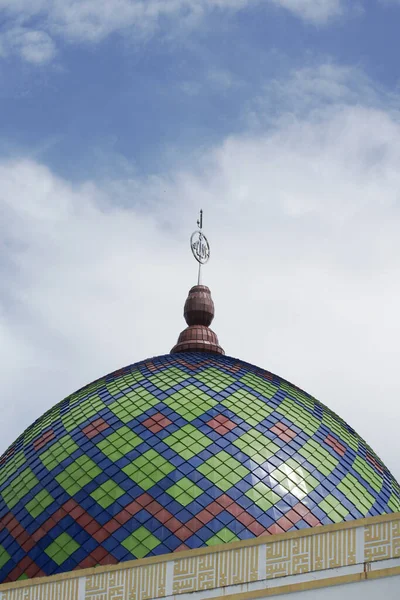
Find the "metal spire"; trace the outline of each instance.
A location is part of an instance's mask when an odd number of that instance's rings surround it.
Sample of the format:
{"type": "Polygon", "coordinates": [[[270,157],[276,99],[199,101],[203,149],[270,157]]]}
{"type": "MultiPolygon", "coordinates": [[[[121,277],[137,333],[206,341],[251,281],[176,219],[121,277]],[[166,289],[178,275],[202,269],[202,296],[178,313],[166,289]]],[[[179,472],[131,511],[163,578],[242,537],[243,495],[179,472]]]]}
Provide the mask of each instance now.
{"type": "Polygon", "coordinates": [[[203,224],[203,210],[200,210],[200,215],[197,221],[197,225],[199,229],[192,234],[190,241],[192,253],[199,264],[198,277],[198,286],[201,282],[201,266],[207,263],[210,257],[210,246],[208,241],[202,230],[203,224]]]}

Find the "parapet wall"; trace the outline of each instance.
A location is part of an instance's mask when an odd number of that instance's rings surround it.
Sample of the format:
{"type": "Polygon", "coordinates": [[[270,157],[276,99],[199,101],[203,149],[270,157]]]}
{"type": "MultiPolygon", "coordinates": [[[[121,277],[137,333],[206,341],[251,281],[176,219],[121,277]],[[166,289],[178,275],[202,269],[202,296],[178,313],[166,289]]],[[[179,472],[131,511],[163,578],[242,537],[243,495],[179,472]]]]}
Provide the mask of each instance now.
{"type": "Polygon", "coordinates": [[[400,576],[400,513],[322,527],[317,527],[280,535],[261,538],[123,563],[114,566],[94,568],[41,578],[0,585],[0,600],[150,600],[154,599],[199,600],[223,597],[238,600],[247,600],[329,586],[376,580],[381,577],[400,576]]]}

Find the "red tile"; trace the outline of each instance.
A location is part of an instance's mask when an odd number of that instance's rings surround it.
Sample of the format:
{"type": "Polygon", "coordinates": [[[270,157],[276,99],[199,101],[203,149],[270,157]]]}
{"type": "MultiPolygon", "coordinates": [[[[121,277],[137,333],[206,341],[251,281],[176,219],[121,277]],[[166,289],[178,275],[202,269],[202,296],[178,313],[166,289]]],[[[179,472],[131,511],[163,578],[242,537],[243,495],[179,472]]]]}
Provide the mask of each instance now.
{"type": "Polygon", "coordinates": [[[170,512],[165,509],[162,509],[159,511],[154,515],[160,523],[165,524],[172,516],[170,512]]]}
{"type": "Polygon", "coordinates": [[[186,523],[186,526],[194,533],[198,531],[204,525],[195,517],[194,517],[186,523]]]}
{"type": "Polygon", "coordinates": [[[285,516],[283,516],[277,521],[277,525],[282,528],[285,532],[292,528],[293,527],[293,523],[285,516]]]}
{"type": "Polygon", "coordinates": [[[42,435],[42,436],[35,440],[33,444],[34,446],[35,451],[37,451],[43,447],[50,441],[55,438],[55,434],[53,430],[51,429],[47,431],[42,435]]]}
{"type": "Polygon", "coordinates": [[[76,569],[84,569],[94,567],[99,562],[91,556],[89,555],[78,564],[75,568],[76,569]]]}
{"type": "Polygon", "coordinates": [[[267,533],[265,528],[260,524],[256,522],[255,522],[247,526],[247,527],[254,535],[259,536],[264,535],[267,533]]]}
{"type": "Polygon", "coordinates": [[[309,514],[304,516],[303,519],[306,522],[311,526],[313,527],[321,525],[321,523],[315,516],[310,513],[309,514]]]}
{"type": "Polygon", "coordinates": [[[87,533],[93,537],[101,530],[101,526],[93,519],[90,523],[87,524],[84,528],[87,533]]]}
{"type": "Polygon", "coordinates": [[[182,528],[182,523],[179,521],[174,517],[170,518],[165,524],[166,527],[173,533],[175,533],[181,526],[182,528]]]}
{"type": "Polygon", "coordinates": [[[326,444],[333,448],[335,452],[336,452],[343,457],[346,451],[346,447],[344,446],[330,434],[329,434],[325,440],[324,440],[326,444]]]}
{"type": "Polygon", "coordinates": [[[234,502],[230,497],[228,497],[225,493],[218,498],[217,497],[216,502],[225,508],[226,508],[231,505],[235,503],[234,502]]]}
{"type": "Polygon", "coordinates": [[[141,423],[153,433],[157,433],[172,423],[172,421],[166,417],[161,413],[157,413],[141,423]]]}
{"type": "MultiPolygon", "coordinates": [[[[302,519],[302,518],[295,510],[291,509],[285,515],[285,516],[292,524],[292,525],[297,523],[298,521],[302,519]]],[[[279,519],[278,522],[279,524],[279,519]]]]}
{"type": "Polygon", "coordinates": [[[119,521],[117,522],[121,524],[119,525],[123,525],[131,519],[132,515],[127,511],[125,510],[121,510],[116,516],[115,514],[114,520],[119,521]]]}
{"type": "Polygon", "coordinates": [[[8,577],[10,578],[10,581],[16,581],[24,572],[24,571],[21,567],[17,565],[10,573],[8,577]]]}
{"type": "Polygon", "coordinates": [[[183,526],[174,532],[175,536],[183,542],[187,540],[192,534],[193,536],[193,532],[185,526],[183,526]]]}
{"type": "Polygon", "coordinates": [[[184,544],[181,544],[175,551],[175,552],[179,552],[187,550],[189,550],[189,547],[184,544]]]}
{"type": "Polygon", "coordinates": [[[101,543],[110,537],[111,534],[104,528],[102,528],[92,534],[92,537],[99,543],[101,543]]]}
{"type": "Polygon", "coordinates": [[[113,519],[104,525],[104,529],[111,534],[120,528],[120,524],[114,519],[113,519]]]}
{"type": "Polygon", "coordinates": [[[366,459],[381,473],[383,472],[383,468],[382,467],[374,457],[368,452],[366,454],[366,459]]]}
{"type": "Polygon", "coordinates": [[[104,419],[100,418],[98,418],[85,427],[82,431],[89,439],[93,438],[101,432],[109,428],[110,426],[104,419]]]}
{"type": "Polygon", "coordinates": [[[99,563],[108,553],[106,549],[100,546],[99,547],[92,551],[90,555],[96,562],[97,563],[99,563]]]}
{"type": "Polygon", "coordinates": [[[107,554],[100,562],[99,560],[99,564],[104,565],[113,565],[118,563],[118,560],[113,556],[111,554],[107,554]]]}
{"type": "Polygon", "coordinates": [[[222,506],[215,501],[214,501],[206,507],[209,512],[214,516],[217,516],[224,510],[222,506]]]}
{"type": "Polygon", "coordinates": [[[77,521],[80,517],[85,514],[85,512],[83,508],[79,506],[74,507],[69,513],[72,518],[77,521]]]}
{"type": "Polygon", "coordinates": [[[238,504],[234,503],[234,504],[229,506],[227,509],[229,513],[236,517],[237,517],[246,511],[241,507],[238,504]]]}
{"type": "Polygon", "coordinates": [[[135,500],[143,507],[147,506],[149,504],[153,501],[153,499],[149,494],[145,493],[144,493],[135,500]]]}
{"type": "Polygon", "coordinates": [[[47,536],[47,531],[41,527],[40,527],[32,534],[32,538],[35,542],[39,542],[46,534],[47,536]]]}
{"type": "Polygon", "coordinates": [[[223,415],[219,415],[207,422],[207,425],[214,429],[218,433],[221,435],[224,435],[236,427],[236,423],[235,423],[225,416],[223,415]]]}
{"type": "Polygon", "coordinates": [[[302,517],[303,517],[310,512],[308,508],[303,504],[299,502],[299,503],[294,506],[293,509],[296,512],[302,517]]]}
{"type": "Polygon", "coordinates": [[[284,530],[279,526],[276,523],[272,525],[266,531],[272,535],[276,535],[284,533],[284,530]]]}
{"type": "Polygon", "coordinates": [[[204,524],[206,524],[213,519],[213,515],[206,509],[204,509],[199,513],[197,515],[197,519],[201,521],[204,524]]]}
{"type": "Polygon", "coordinates": [[[124,510],[127,512],[132,516],[134,515],[142,509],[142,507],[138,502],[134,501],[126,506],[125,506],[124,510]]]}
{"type": "Polygon", "coordinates": [[[84,512],[84,513],[74,520],[83,528],[85,529],[87,526],[93,519],[90,515],[84,512]]]}
{"type": "Polygon", "coordinates": [[[246,512],[244,512],[237,517],[237,520],[247,527],[252,524],[255,520],[253,517],[246,512]]]}
{"type": "Polygon", "coordinates": [[[146,508],[147,511],[154,516],[154,515],[162,509],[162,507],[158,502],[154,500],[154,501],[147,505],[146,508]]]}
{"type": "Polygon", "coordinates": [[[281,440],[286,442],[287,443],[288,443],[297,436],[297,433],[288,427],[288,426],[281,422],[277,422],[270,430],[271,431],[277,435],[281,440]]]}

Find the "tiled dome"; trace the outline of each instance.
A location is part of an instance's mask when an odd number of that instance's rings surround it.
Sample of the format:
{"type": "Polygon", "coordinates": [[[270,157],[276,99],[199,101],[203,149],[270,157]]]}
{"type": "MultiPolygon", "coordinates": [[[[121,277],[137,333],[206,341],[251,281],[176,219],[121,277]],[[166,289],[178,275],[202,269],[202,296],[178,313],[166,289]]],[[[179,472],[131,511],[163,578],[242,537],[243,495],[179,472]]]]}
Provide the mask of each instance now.
{"type": "Polygon", "coordinates": [[[102,378],[70,396],[36,421],[4,454],[0,462],[0,552],[1,582],[173,552],[185,548],[194,548],[397,511],[400,507],[400,488],[388,470],[354,430],[322,404],[293,385],[261,369],[221,354],[191,351],[158,357],[132,365],[102,378]]]}

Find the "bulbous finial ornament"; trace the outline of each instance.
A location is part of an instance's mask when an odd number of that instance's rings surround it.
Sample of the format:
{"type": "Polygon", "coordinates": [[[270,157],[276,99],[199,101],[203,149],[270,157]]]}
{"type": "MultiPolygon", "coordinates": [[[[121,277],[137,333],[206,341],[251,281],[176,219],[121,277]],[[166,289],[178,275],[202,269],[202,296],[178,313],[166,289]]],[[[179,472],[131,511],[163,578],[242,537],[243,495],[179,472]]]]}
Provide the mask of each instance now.
{"type": "Polygon", "coordinates": [[[200,218],[198,222],[199,230],[192,235],[191,240],[191,245],[192,251],[196,259],[199,263],[199,269],[198,284],[190,289],[189,294],[184,307],[184,316],[188,326],[180,335],[177,343],[171,351],[171,353],[175,353],[192,351],[225,354],[219,343],[217,336],[209,327],[213,320],[215,312],[210,290],[208,287],[200,284],[201,265],[208,261],[210,254],[210,250],[208,242],[201,230],[202,228],[202,217],[203,211],[200,211],[200,218]],[[193,240],[195,235],[199,235],[195,243],[193,240]]]}
{"type": "Polygon", "coordinates": [[[196,325],[202,325],[209,327],[214,318],[214,305],[209,288],[203,285],[198,285],[193,287],[190,291],[184,307],[184,316],[186,321],[189,326],[196,325]]]}

